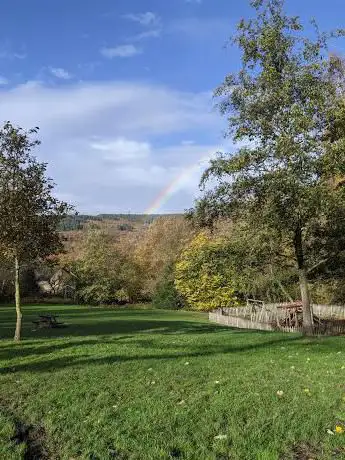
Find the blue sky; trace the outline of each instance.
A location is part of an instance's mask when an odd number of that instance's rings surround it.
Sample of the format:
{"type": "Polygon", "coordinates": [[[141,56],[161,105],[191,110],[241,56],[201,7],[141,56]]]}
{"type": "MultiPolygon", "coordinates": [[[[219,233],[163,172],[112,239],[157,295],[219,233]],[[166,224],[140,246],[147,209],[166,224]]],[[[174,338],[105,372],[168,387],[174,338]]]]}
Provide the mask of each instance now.
{"type": "MultiPolygon", "coordinates": [[[[224,47],[238,20],[251,14],[248,0],[33,0],[2,0],[0,24],[0,118],[25,127],[40,126],[42,144],[36,156],[49,163],[49,172],[56,182],[59,196],[75,204],[80,212],[98,213],[113,212],[144,212],[161,192],[173,181],[169,196],[161,203],[160,212],[175,212],[190,207],[198,193],[198,180],[208,158],[218,149],[233,150],[232,141],[223,139],[224,122],[213,107],[212,92],[226,74],[239,68],[239,55],[236,49],[224,47]]],[[[305,19],[315,17],[323,30],[344,26],[345,4],[343,0],[286,0],[286,10],[305,19]]],[[[337,43],[337,50],[345,54],[344,41],[337,43]]]]}

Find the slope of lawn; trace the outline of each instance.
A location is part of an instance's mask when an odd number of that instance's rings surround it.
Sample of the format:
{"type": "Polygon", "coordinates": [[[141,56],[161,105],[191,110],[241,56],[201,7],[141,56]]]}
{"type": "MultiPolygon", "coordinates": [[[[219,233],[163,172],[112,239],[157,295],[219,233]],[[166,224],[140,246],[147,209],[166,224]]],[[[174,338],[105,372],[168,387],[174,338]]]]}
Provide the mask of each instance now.
{"type": "Polygon", "coordinates": [[[261,459],[345,459],[345,434],[332,432],[345,421],[345,338],[304,339],[295,335],[243,331],[225,328],[208,323],[206,315],[197,313],[76,307],[72,306],[24,306],[24,340],[20,345],[11,342],[14,324],[14,308],[0,306],[0,459],[7,459],[138,459],[261,459]],[[54,313],[69,326],[65,329],[32,331],[31,323],[38,313],[54,313]]]}

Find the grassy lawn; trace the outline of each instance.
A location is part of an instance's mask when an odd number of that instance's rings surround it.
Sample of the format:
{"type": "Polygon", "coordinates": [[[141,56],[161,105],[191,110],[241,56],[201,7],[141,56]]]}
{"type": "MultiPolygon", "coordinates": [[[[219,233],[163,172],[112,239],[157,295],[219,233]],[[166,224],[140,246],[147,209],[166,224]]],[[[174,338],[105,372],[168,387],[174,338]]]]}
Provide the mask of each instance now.
{"type": "Polygon", "coordinates": [[[119,310],[65,306],[25,306],[24,342],[13,345],[14,307],[0,307],[0,459],[36,458],[105,460],[110,459],[240,459],[345,459],[345,434],[330,434],[326,432],[345,421],[345,338],[304,339],[297,336],[235,330],[209,324],[205,315],[196,313],[143,310],[119,310]],[[39,313],[54,312],[69,326],[65,329],[32,331],[31,322],[39,313]]]}

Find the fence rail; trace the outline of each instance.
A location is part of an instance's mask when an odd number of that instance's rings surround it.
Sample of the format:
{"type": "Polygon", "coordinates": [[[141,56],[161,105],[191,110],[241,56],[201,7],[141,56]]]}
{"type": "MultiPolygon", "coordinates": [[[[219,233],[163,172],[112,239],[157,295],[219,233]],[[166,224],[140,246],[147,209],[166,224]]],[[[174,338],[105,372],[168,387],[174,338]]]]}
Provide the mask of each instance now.
{"type": "MultiPolygon", "coordinates": [[[[279,326],[279,320],[283,318],[284,312],[278,306],[282,304],[266,304],[258,308],[251,306],[232,308],[223,308],[209,313],[209,321],[235,328],[261,330],[269,331],[294,332],[302,332],[303,328],[299,326],[289,327],[279,326]]],[[[314,331],[314,335],[336,335],[345,334],[345,306],[313,305],[313,310],[314,314],[323,321],[319,324],[315,324],[314,331]]]]}

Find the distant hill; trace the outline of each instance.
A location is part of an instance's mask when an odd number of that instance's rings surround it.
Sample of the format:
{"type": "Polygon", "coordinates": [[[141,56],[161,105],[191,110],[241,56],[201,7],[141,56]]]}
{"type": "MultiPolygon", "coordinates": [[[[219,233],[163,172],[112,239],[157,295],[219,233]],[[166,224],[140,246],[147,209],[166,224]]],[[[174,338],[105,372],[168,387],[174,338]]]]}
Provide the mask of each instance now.
{"type": "Polygon", "coordinates": [[[86,223],[94,221],[96,222],[107,221],[120,221],[118,225],[129,225],[132,223],[146,224],[150,223],[155,219],[159,217],[172,217],[177,216],[182,214],[154,214],[150,215],[140,214],[131,214],[110,214],[88,215],[84,214],[76,215],[72,215],[67,217],[61,222],[59,226],[59,230],[64,232],[69,231],[81,230],[86,223]]]}

